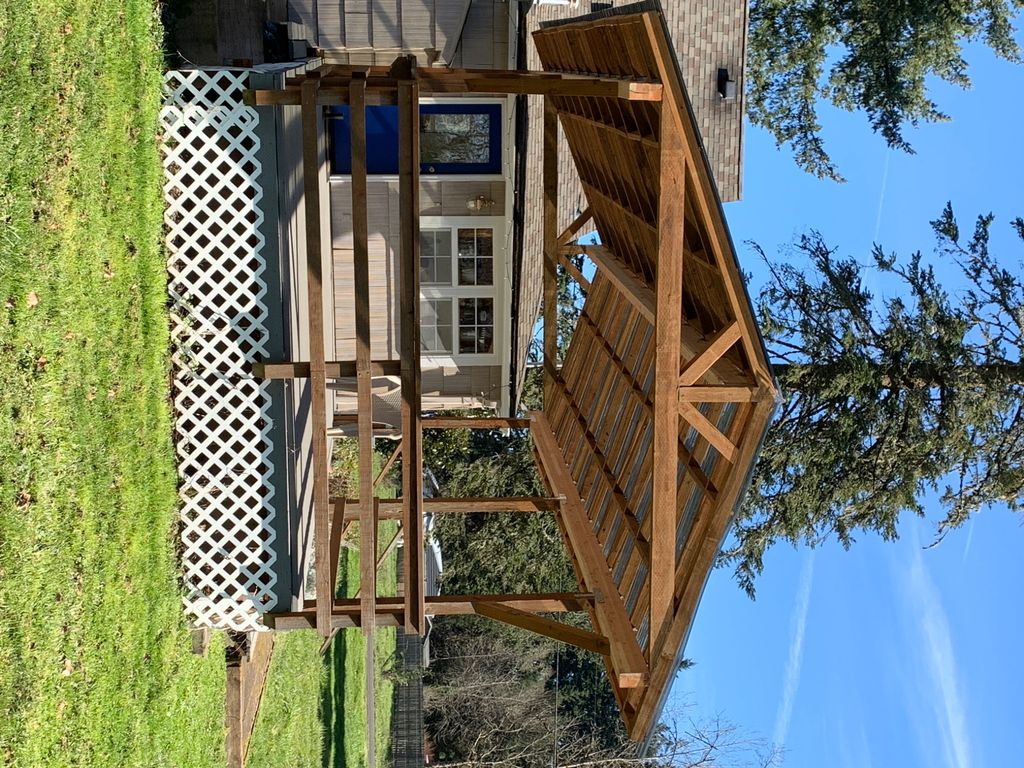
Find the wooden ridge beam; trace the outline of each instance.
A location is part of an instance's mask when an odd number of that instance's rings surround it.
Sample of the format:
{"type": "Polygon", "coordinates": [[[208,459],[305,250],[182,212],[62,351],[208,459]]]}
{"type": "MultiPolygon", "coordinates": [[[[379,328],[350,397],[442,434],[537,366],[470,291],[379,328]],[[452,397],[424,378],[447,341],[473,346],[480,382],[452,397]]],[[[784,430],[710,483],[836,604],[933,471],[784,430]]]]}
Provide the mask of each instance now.
{"type": "MultiPolygon", "coordinates": [[[[327,449],[326,377],[323,311],[323,256],[320,225],[320,111],[317,105],[317,95],[320,84],[318,79],[312,77],[302,85],[301,96],[302,148],[306,236],[307,297],[309,326],[311,403],[310,410],[311,428],[314,547],[314,560],[316,568],[316,594],[333,597],[333,586],[330,582],[330,508],[328,482],[329,460],[327,449]]],[[[316,628],[324,638],[330,634],[330,606],[320,606],[316,615],[316,628]]]]}
{"type": "Polygon", "coordinates": [[[423,499],[423,482],[421,408],[419,244],[419,82],[415,77],[420,73],[409,64],[409,79],[399,81],[398,97],[400,272],[400,339],[402,410],[402,523],[407,545],[403,548],[405,583],[405,631],[422,635],[426,629],[424,612],[423,499]]]}
{"type": "Polygon", "coordinates": [[[696,384],[701,378],[742,336],[741,326],[738,321],[734,321],[714,334],[709,341],[706,348],[686,363],[679,375],[678,386],[683,387],[696,384]]]}
{"type": "MultiPolygon", "coordinates": [[[[250,371],[255,378],[267,380],[305,378],[309,378],[311,369],[308,361],[268,361],[253,363],[250,371]]],[[[325,361],[325,377],[331,379],[356,377],[356,361],[325,361]]],[[[400,374],[401,367],[400,360],[375,360],[370,362],[370,368],[371,376],[396,376],[400,374]]]]}
{"type": "Polygon", "coordinates": [[[594,535],[585,510],[548,420],[542,412],[531,412],[531,418],[534,422],[532,433],[543,476],[556,492],[564,497],[558,517],[584,578],[586,588],[595,594],[594,612],[597,619],[597,628],[610,642],[609,656],[615,684],[621,688],[633,688],[645,685],[648,674],[648,668],[623,602],[597,539],[594,535]]]}
{"type": "MultiPolygon", "coordinates": [[[[528,497],[484,498],[466,497],[458,498],[436,497],[424,499],[422,503],[422,511],[434,514],[513,513],[556,512],[560,502],[558,498],[540,497],[528,497]]],[[[378,499],[378,508],[379,520],[402,520],[403,498],[396,499],[378,499]]],[[[331,498],[335,514],[344,505],[344,522],[353,522],[358,520],[358,499],[331,498]]]]}
{"type": "Polygon", "coordinates": [[[541,616],[497,603],[478,602],[473,604],[476,614],[516,627],[605,656],[609,654],[610,644],[606,638],[594,632],[569,625],[541,616]]]}

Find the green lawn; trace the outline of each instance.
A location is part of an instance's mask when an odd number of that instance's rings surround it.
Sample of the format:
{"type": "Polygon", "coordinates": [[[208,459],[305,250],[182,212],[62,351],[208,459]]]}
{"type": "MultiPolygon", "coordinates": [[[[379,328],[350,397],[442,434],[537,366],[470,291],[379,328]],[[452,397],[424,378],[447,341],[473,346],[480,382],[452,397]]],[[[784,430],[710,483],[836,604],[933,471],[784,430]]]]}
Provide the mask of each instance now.
{"type": "MultiPolygon", "coordinates": [[[[358,630],[344,630],[338,634],[324,658],[318,655],[321,640],[316,633],[303,631],[281,634],[276,645],[267,684],[249,751],[248,768],[358,768],[366,766],[365,662],[365,639],[358,630]]],[[[378,629],[375,640],[377,721],[376,736],[378,760],[383,760],[388,748],[393,684],[382,671],[395,652],[395,629],[378,629]]],[[[353,596],[359,585],[359,552],[343,547],[340,557],[337,596],[353,596]]],[[[351,442],[345,441],[336,448],[334,470],[348,482],[348,495],[358,494],[357,455],[351,442]]],[[[396,593],[396,557],[391,555],[378,573],[378,593],[384,595],[396,593]]],[[[383,551],[398,525],[386,520],[380,524],[378,551],[383,551]]],[[[381,497],[394,497],[394,489],[385,485],[378,490],[381,497]]],[[[358,543],[358,526],[354,526],[348,537],[358,543]]]]}
{"type": "Polygon", "coordinates": [[[0,3],[0,303],[0,644],[0,765],[223,766],[223,654],[218,640],[207,659],[193,658],[182,617],[175,547],[175,479],[168,400],[165,265],[162,250],[161,166],[156,143],[161,71],[160,32],[152,3],[141,0],[24,0],[0,3]]]}

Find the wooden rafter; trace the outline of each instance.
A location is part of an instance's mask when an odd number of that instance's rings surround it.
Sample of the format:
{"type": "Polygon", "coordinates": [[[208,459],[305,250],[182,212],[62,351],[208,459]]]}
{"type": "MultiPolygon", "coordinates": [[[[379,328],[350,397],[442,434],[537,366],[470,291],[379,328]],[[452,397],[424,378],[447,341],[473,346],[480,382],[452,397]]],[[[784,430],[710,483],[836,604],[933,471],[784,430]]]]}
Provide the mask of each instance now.
{"type": "Polygon", "coordinates": [[[527,429],[531,427],[530,419],[495,417],[461,417],[433,416],[431,417],[422,417],[421,423],[424,429],[454,429],[458,428],[479,429],[527,429]]]}
{"type": "MultiPolygon", "coordinates": [[[[433,514],[516,513],[554,512],[558,509],[559,499],[544,497],[521,497],[487,498],[465,497],[459,498],[436,497],[424,499],[422,503],[423,512],[433,514]]],[[[378,499],[379,520],[402,520],[403,498],[395,499],[378,499]]],[[[334,498],[330,500],[336,512],[341,506],[347,504],[344,521],[353,521],[358,519],[357,500],[351,499],[334,498]]]]}
{"type": "Polygon", "coordinates": [[[608,638],[610,645],[609,658],[618,688],[632,688],[644,685],[647,677],[647,665],[622,601],[597,540],[592,531],[584,508],[546,416],[542,413],[532,412],[531,417],[534,423],[532,433],[543,476],[556,492],[564,497],[560,511],[557,516],[571,545],[571,551],[582,572],[583,580],[587,589],[595,594],[594,609],[598,631],[608,638]]]}
{"type": "Polygon", "coordinates": [[[564,247],[559,249],[558,258],[558,262],[566,271],[570,277],[578,283],[584,292],[588,291],[590,287],[590,282],[577,267],[570,258],[564,247]]]}
{"type": "Polygon", "coordinates": [[[473,604],[476,613],[496,621],[520,628],[605,656],[609,655],[609,641],[599,634],[498,603],[479,602],[473,604]]]}
{"type": "Polygon", "coordinates": [[[653,325],[656,321],[656,299],[654,291],[640,278],[627,267],[605,246],[591,246],[587,245],[584,252],[609,279],[623,296],[649,322],[653,325]]]}
{"type": "Polygon", "coordinates": [[[549,96],[544,98],[543,131],[543,258],[543,361],[544,403],[550,402],[554,391],[557,362],[558,331],[557,282],[558,233],[557,228],[558,196],[558,120],[554,100],[549,96]]]}
{"type": "MultiPolygon", "coordinates": [[[[320,125],[317,99],[319,80],[313,77],[302,85],[301,113],[303,148],[303,175],[305,203],[307,290],[309,325],[311,406],[310,410],[312,447],[314,554],[316,566],[316,591],[318,596],[332,596],[330,556],[330,517],[326,423],[326,377],[324,343],[322,263],[323,259],[320,225],[320,125]]],[[[330,607],[322,604],[317,611],[317,629],[324,638],[330,633],[330,607]]]]}
{"type": "Polygon", "coordinates": [[[755,402],[768,395],[763,388],[754,386],[736,386],[714,385],[705,386],[695,385],[680,386],[678,390],[678,398],[680,402],[698,403],[705,402],[710,403],[733,402],[755,402]]]}

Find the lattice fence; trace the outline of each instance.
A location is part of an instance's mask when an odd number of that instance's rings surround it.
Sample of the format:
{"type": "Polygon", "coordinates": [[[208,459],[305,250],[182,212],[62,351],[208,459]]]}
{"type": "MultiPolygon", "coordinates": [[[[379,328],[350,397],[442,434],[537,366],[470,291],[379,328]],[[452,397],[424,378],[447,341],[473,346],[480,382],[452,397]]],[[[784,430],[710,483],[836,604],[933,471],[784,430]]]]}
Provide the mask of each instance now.
{"type": "Polygon", "coordinates": [[[257,111],[241,103],[247,72],[238,70],[168,71],[161,115],[172,343],[173,393],[181,507],[185,607],[195,625],[245,630],[260,628],[259,615],[274,606],[274,517],[268,385],[252,379],[248,364],[265,357],[268,334],[263,248],[259,148],[257,111]]]}

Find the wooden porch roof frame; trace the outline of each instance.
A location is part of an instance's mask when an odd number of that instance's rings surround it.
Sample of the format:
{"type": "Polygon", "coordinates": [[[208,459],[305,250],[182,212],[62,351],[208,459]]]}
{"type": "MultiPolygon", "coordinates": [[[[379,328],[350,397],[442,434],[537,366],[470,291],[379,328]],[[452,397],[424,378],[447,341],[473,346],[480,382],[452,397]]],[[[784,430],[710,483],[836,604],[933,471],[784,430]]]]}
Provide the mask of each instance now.
{"type": "MultiPolygon", "coordinates": [[[[601,653],[630,737],[646,738],[655,724],[706,580],[779,397],[660,11],[571,22],[535,33],[545,73],[419,69],[405,56],[388,68],[325,66],[290,80],[284,90],[247,92],[245,100],[254,105],[299,105],[302,111],[311,344],[309,361],[268,361],[253,370],[271,378],[310,377],[312,384],[314,525],[317,599],[296,612],[269,614],[265,623],[277,629],[314,628],[327,639],[339,627],[359,627],[369,636],[378,624],[423,633],[426,614],[473,612],[601,653]],[[522,419],[424,417],[421,413],[419,319],[419,96],[438,93],[527,93],[544,95],[544,411],[522,419]],[[553,511],[579,579],[580,592],[561,596],[451,596],[428,602],[423,595],[423,511],[467,512],[472,504],[495,511],[553,511]],[[401,299],[402,499],[385,502],[374,497],[370,384],[374,371],[394,370],[394,363],[371,359],[368,278],[365,107],[382,102],[398,104],[401,299]],[[548,496],[540,499],[423,500],[422,429],[528,427],[548,496]],[[322,108],[343,102],[351,108],[356,360],[327,362],[323,345],[321,207],[322,108]],[[584,251],[598,267],[594,284],[574,272],[592,293],[562,368],[556,358],[556,269],[576,247],[573,229],[557,232],[557,133],[562,123],[591,204],[574,228],[592,218],[623,247],[588,246],[584,251]],[[352,522],[360,522],[360,551],[377,553],[376,526],[383,515],[398,516],[405,535],[406,594],[398,599],[376,595],[376,556],[362,559],[358,600],[333,599],[339,542],[352,522]],[[357,499],[331,499],[327,489],[326,378],[354,372],[357,380],[360,495],[357,499]],[[624,450],[612,430],[593,431],[588,398],[641,415],[652,434],[650,455],[640,435],[624,450]],[[726,308],[697,307],[683,280],[694,258],[685,238],[694,225],[710,253],[698,271],[720,288],[726,308]],[[625,142],[656,161],[655,192],[638,188],[602,153],[625,142]],[[612,313],[651,333],[652,376],[618,348],[624,342],[605,328],[612,313]],[[596,356],[617,382],[614,394],[585,391],[585,361],[596,356]],[[681,549],[676,546],[683,493],[699,493],[700,509],[681,549]],[[633,467],[651,481],[650,510],[642,516],[624,469],[633,467]],[[592,630],[586,632],[536,614],[583,609],[591,616],[592,630]],[[627,583],[618,570],[642,577],[645,611],[628,610],[627,583]],[[628,533],[611,535],[599,506],[615,509],[628,533]],[[632,230],[644,232],[646,240],[629,245],[632,230]],[[637,640],[646,621],[647,643],[637,640]]],[[[367,717],[373,718],[373,642],[367,642],[367,717]]]]}

